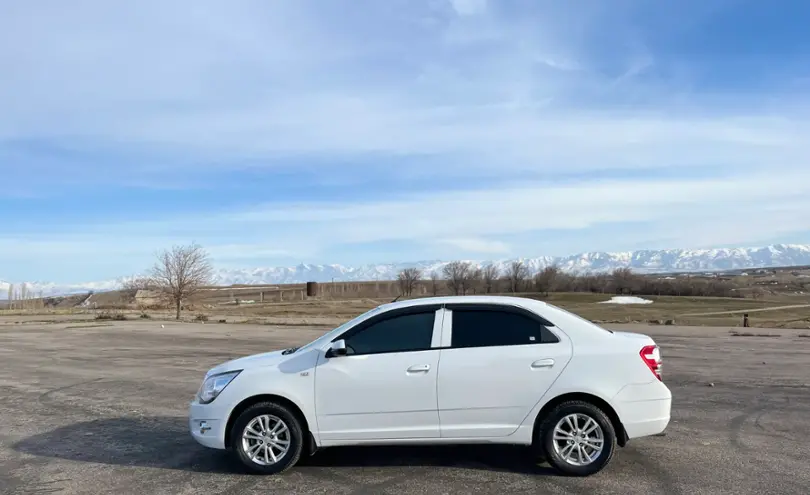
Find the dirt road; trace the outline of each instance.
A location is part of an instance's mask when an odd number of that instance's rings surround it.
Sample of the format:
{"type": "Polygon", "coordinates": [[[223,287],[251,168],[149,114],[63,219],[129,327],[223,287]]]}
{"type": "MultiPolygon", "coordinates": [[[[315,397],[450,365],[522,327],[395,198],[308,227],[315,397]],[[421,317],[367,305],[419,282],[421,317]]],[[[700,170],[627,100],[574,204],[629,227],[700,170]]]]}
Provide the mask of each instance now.
{"type": "Polygon", "coordinates": [[[756,313],[778,311],[782,311],[790,309],[795,309],[808,308],[810,311],[810,304],[801,304],[799,305],[793,305],[777,306],[764,308],[723,311],[679,314],[678,317],[712,316],[721,315],[727,315],[749,313],[756,313]]]}

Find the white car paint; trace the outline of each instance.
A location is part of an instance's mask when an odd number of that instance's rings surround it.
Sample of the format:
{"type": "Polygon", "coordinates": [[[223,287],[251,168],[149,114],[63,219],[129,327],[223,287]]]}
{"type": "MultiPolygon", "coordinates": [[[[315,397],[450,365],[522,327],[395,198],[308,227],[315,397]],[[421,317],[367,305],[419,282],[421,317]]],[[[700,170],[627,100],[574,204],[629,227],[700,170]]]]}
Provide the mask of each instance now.
{"type": "Polygon", "coordinates": [[[415,299],[382,305],[334,329],[290,354],[275,351],[228,361],[210,370],[206,376],[237,370],[242,370],[208,405],[196,399],[189,406],[189,425],[193,438],[203,446],[225,449],[228,420],[243,402],[258,396],[278,396],[294,404],[305,418],[314,446],[401,444],[490,443],[532,445],[536,421],[544,406],[564,394],[587,394],[607,404],[615,411],[628,439],[662,433],[670,421],[671,392],[638,355],[641,347],[657,345],[648,335],[611,332],[556,306],[525,298],[493,296],[458,296],[415,299]],[[489,305],[526,310],[552,323],[549,329],[559,342],[489,347],[452,348],[453,308],[459,305],[489,305]],[[436,308],[429,348],[419,351],[325,357],[332,343],[379,314],[430,306],[436,308]]]}
{"type": "MultiPolygon", "coordinates": [[[[570,359],[572,353],[571,342],[564,333],[559,332],[560,342],[556,343],[502,347],[488,347],[445,349],[441,350],[441,363],[438,376],[439,412],[442,438],[506,437],[515,432],[533,407],[552,385],[570,359]]],[[[452,311],[448,309],[446,318],[452,322],[452,311]]]]}
{"type": "Polygon", "coordinates": [[[439,361],[439,350],[428,350],[413,353],[346,356],[350,359],[325,359],[321,357],[316,373],[315,403],[320,440],[327,442],[355,442],[378,439],[432,438],[440,437],[437,406],[436,371],[439,361]]]}

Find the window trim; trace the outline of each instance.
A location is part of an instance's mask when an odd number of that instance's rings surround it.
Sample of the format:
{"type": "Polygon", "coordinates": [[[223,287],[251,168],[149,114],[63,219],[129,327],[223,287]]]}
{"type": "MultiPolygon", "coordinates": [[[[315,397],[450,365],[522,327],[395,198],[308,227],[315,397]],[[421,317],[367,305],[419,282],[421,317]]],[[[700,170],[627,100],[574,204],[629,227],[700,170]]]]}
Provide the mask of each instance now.
{"type": "Polygon", "coordinates": [[[560,336],[554,331],[555,325],[544,317],[534,312],[522,307],[514,305],[483,303],[453,303],[444,305],[450,316],[444,318],[448,322],[449,331],[449,335],[446,339],[446,349],[473,349],[486,348],[509,347],[528,345],[538,345],[557,344],[562,342],[560,336]],[[452,336],[454,328],[454,317],[455,310],[482,311],[500,312],[518,314],[536,322],[541,325],[544,329],[554,340],[545,342],[542,338],[539,342],[520,344],[502,344],[479,346],[456,346],[452,345],[452,336]]]}
{"type": "Polygon", "coordinates": [[[330,343],[340,340],[345,340],[350,338],[354,335],[361,332],[378,323],[391,319],[412,314],[432,314],[434,319],[433,321],[431,338],[428,347],[400,350],[374,352],[350,354],[342,357],[380,355],[398,353],[423,352],[429,350],[436,350],[440,348],[434,346],[436,339],[436,331],[441,332],[443,325],[444,312],[441,304],[428,304],[411,306],[389,310],[362,321],[332,339],[330,343]]]}

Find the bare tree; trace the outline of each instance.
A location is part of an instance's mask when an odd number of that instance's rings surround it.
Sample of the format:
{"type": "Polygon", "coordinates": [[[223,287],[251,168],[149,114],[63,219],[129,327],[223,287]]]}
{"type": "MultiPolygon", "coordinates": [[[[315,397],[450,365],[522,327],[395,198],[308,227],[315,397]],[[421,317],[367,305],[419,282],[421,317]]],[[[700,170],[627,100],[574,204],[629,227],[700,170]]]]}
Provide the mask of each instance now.
{"type": "Polygon", "coordinates": [[[438,294],[439,284],[438,285],[439,276],[438,272],[434,271],[432,271],[430,275],[431,287],[432,295],[435,296],[438,294]]]}
{"type": "Polygon", "coordinates": [[[499,279],[500,275],[500,271],[498,267],[494,264],[490,264],[485,267],[482,274],[484,289],[486,293],[491,293],[497,280],[499,279]]]}
{"type": "Polygon", "coordinates": [[[9,309],[14,309],[14,286],[13,284],[9,284],[8,293],[8,299],[9,309]]]}
{"type": "Polygon", "coordinates": [[[404,268],[398,275],[398,280],[401,294],[409,297],[412,293],[417,281],[422,278],[422,272],[417,268],[404,268]]]}
{"type": "Polygon", "coordinates": [[[520,291],[529,275],[529,269],[521,260],[516,260],[511,262],[508,268],[506,276],[509,282],[509,288],[511,292],[515,293],[520,291]]]}
{"type": "Polygon", "coordinates": [[[601,274],[594,275],[593,278],[592,292],[604,293],[608,291],[609,281],[609,277],[603,273],[599,273],[601,274]]]}
{"type": "Polygon", "coordinates": [[[197,293],[201,287],[211,283],[212,269],[207,252],[197,244],[192,243],[188,246],[175,246],[170,249],[159,253],[157,262],[152,269],[148,281],[148,285],[163,294],[165,298],[171,301],[176,310],[176,319],[179,320],[182,305],[197,293]]]}
{"type": "Polygon", "coordinates": [[[466,290],[472,290],[473,294],[476,294],[482,287],[484,283],[483,278],[483,269],[479,267],[472,267],[471,265],[470,274],[467,283],[465,284],[464,291],[466,294],[466,290]]]}
{"type": "Polygon", "coordinates": [[[151,278],[147,276],[139,276],[124,281],[122,284],[122,289],[127,291],[150,290],[159,290],[154,284],[151,278]]]}
{"type": "Polygon", "coordinates": [[[469,283],[473,272],[473,268],[470,262],[455,261],[447,264],[443,269],[443,273],[447,281],[448,288],[456,295],[465,294],[469,287],[469,283]]]}
{"type": "Polygon", "coordinates": [[[547,296],[550,291],[556,290],[557,279],[560,273],[559,267],[554,266],[548,266],[534,276],[534,280],[536,291],[543,293],[547,296]]]}
{"type": "Polygon", "coordinates": [[[636,280],[635,276],[630,268],[626,267],[615,269],[612,273],[613,286],[617,294],[631,293],[636,280]]]}

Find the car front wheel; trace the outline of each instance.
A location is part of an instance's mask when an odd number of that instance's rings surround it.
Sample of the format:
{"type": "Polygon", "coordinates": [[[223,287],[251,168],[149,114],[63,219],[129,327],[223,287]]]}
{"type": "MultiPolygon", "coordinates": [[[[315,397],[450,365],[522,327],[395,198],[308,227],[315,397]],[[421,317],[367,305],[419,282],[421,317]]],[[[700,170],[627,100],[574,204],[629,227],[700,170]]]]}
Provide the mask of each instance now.
{"type": "Polygon", "coordinates": [[[294,466],[300,457],[303,446],[303,435],[300,422],[288,408],[282,405],[270,402],[263,402],[251,406],[241,413],[234,423],[231,438],[231,448],[245,467],[252,472],[262,474],[279,474],[294,466]]]}
{"type": "Polygon", "coordinates": [[[572,401],[559,404],[545,419],[541,430],[544,452],[550,465],[563,474],[577,476],[586,476],[599,472],[610,462],[616,447],[616,435],[611,421],[601,409],[591,403],[579,401],[572,401]]]}

